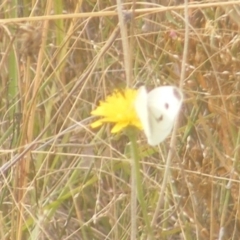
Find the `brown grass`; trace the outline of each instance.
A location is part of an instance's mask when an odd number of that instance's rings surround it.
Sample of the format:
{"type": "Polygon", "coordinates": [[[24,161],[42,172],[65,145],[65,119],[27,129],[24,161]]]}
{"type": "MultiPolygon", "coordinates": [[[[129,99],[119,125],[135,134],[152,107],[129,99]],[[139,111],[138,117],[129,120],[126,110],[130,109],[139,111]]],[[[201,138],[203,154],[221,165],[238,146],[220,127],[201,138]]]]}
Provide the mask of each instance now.
{"type": "MultiPolygon", "coordinates": [[[[240,232],[239,195],[239,153],[240,65],[239,8],[234,1],[191,3],[188,8],[189,43],[185,68],[181,68],[185,40],[184,6],[178,1],[171,5],[162,7],[160,0],[155,3],[136,3],[134,20],[129,19],[128,24],[118,27],[117,6],[113,1],[79,1],[75,0],[55,1],[34,1],[24,0],[24,7],[14,1],[1,1],[0,6],[0,91],[1,95],[0,106],[1,125],[0,132],[1,175],[0,186],[0,239],[51,239],[56,240],[65,239],[131,239],[131,190],[131,161],[128,138],[124,135],[112,135],[108,126],[93,131],[88,124],[93,121],[90,111],[115,88],[134,87],[139,84],[145,84],[149,89],[161,85],[178,85],[182,70],[185,74],[183,88],[185,99],[180,117],[167,184],[162,186],[169,150],[170,137],[156,149],[148,146],[143,135],[139,134],[139,149],[141,156],[142,187],[150,221],[157,215],[156,221],[152,221],[153,239],[239,239],[240,232]],[[164,187],[163,204],[159,204],[159,194],[164,187]],[[125,31],[127,38],[120,38],[125,31]]],[[[151,239],[141,207],[137,205],[136,224],[138,239],[151,239]]],[[[132,6],[130,1],[124,8],[129,10],[132,6]]]]}

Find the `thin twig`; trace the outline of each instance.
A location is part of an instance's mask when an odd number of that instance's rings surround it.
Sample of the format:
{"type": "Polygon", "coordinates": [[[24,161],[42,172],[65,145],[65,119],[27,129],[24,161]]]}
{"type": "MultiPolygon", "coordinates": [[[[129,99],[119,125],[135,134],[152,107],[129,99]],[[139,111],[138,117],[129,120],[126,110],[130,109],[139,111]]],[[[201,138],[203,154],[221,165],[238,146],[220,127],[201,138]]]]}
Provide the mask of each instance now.
{"type": "MultiPolygon", "coordinates": [[[[154,215],[151,224],[152,228],[156,223],[157,217],[159,216],[159,212],[164,202],[164,195],[167,186],[170,169],[171,160],[173,156],[174,151],[172,150],[175,148],[176,144],[176,133],[178,126],[178,121],[176,121],[176,122],[173,129],[172,136],[170,143],[170,149],[167,157],[166,164],[162,186],[159,197],[154,215]]],[[[182,90],[184,80],[185,78],[185,69],[187,57],[188,46],[189,40],[188,42],[189,32],[188,12],[188,0],[185,0],[184,17],[185,15],[185,37],[182,62],[181,68],[180,83],[180,87],[182,90]]]]}
{"type": "MultiPolygon", "coordinates": [[[[29,17],[15,18],[10,18],[0,19],[0,24],[13,23],[40,21],[46,20],[67,19],[81,18],[92,17],[116,16],[118,13],[114,10],[112,11],[88,12],[81,13],[63,14],[54,15],[40,16],[29,17]]],[[[181,10],[185,8],[184,5],[163,7],[158,4],[151,3],[152,8],[135,9],[135,12],[137,15],[142,14],[150,14],[175,10],[181,10]]],[[[188,9],[201,9],[213,7],[221,7],[230,6],[234,5],[238,3],[237,1],[233,1],[219,2],[215,1],[217,2],[208,3],[204,3],[192,4],[188,5],[188,9]]],[[[125,7],[129,4],[125,3],[124,5],[125,7]]],[[[141,5],[141,3],[137,3],[139,4],[137,5],[141,5]]],[[[142,3],[144,6],[145,4],[146,3],[142,3]]]]}
{"type": "Polygon", "coordinates": [[[117,7],[119,22],[120,29],[121,35],[121,39],[123,50],[123,58],[125,71],[126,77],[126,86],[128,86],[129,87],[131,75],[130,62],[130,60],[128,56],[129,50],[129,45],[127,33],[126,21],[124,19],[123,7],[121,0],[117,0],[117,7]]]}

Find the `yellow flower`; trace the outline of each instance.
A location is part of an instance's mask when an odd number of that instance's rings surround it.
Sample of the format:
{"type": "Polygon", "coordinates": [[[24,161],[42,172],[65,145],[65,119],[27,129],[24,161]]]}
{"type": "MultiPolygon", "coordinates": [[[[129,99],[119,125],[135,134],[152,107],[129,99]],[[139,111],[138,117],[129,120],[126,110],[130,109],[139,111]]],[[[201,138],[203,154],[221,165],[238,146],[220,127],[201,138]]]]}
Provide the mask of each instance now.
{"type": "Polygon", "coordinates": [[[137,94],[137,90],[130,89],[126,89],[123,93],[118,90],[115,90],[112,95],[108,96],[105,101],[101,101],[99,106],[91,112],[92,115],[102,117],[102,118],[92,123],[90,127],[94,128],[98,127],[105,123],[113,123],[115,124],[111,131],[112,133],[116,133],[120,131],[126,127],[130,125],[142,129],[142,125],[139,119],[135,110],[134,104],[137,94]]]}

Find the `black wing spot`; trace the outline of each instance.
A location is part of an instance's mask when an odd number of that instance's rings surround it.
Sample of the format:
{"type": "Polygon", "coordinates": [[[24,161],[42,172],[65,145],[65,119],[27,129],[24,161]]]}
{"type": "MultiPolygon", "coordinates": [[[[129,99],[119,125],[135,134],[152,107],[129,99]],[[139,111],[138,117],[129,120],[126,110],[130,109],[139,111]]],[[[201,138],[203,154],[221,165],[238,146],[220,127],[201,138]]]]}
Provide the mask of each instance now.
{"type": "Polygon", "coordinates": [[[173,95],[180,101],[182,97],[178,89],[176,88],[174,88],[173,91],[173,95]]]}
{"type": "Polygon", "coordinates": [[[169,108],[169,104],[167,103],[165,103],[165,108],[168,109],[169,108]]]}
{"type": "Polygon", "coordinates": [[[161,122],[163,119],[163,115],[160,116],[160,117],[156,119],[157,122],[161,122]]]}

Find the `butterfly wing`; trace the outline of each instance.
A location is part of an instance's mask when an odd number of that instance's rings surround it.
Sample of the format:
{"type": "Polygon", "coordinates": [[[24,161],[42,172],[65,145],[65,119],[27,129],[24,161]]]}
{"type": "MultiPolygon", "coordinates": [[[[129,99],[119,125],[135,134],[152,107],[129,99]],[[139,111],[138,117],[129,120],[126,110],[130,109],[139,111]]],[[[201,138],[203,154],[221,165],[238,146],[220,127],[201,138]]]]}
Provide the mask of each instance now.
{"type": "Polygon", "coordinates": [[[159,87],[154,89],[148,93],[147,97],[148,101],[147,106],[148,104],[148,108],[149,134],[147,135],[149,145],[156,145],[163,141],[170,133],[173,127],[174,121],[179,112],[182,103],[183,97],[182,93],[177,87],[169,86],[165,86],[163,87],[159,87]]]}
{"type": "Polygon", "coordinates": [[[135,109],[138,116],[142,124],[143,129],[145,134],[147,138],[150,136],[151,136],[151,131],[149,119],[148,102],[148,94],[145,87],[143,86],[139,88],[137,96],[135,102],[135,109]]]}

